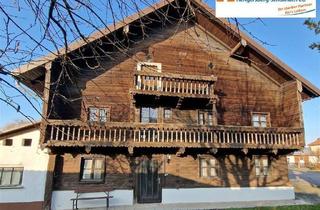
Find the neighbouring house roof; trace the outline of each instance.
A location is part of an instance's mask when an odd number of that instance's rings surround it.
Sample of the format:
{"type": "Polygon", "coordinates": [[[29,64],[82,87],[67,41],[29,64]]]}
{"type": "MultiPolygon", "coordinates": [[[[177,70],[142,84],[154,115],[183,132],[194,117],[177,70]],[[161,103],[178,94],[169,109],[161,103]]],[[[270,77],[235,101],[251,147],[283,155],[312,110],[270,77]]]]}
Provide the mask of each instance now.
{"type": "MultiPolygon", "coordinates": [[[[292,79],[300,81],[302,85],[303,92],[310,98],[316,97],[320,96],[320,89],[318,88],[300,75],[295,71],[255,41],[250,37],[244,33],[240,31],[233,25],[225,19],[215,17],[215,11],[206,4],[199,0],[191,0],[197,7],[199,9],[208,16],[210,17],[210,21],[214,21],[219,24],[236,34],[237,34],[243,39],[244,39],[249,47],[263,57],[274,64],[280,72],[286,75],[292,79]]],[[[130,16],[119,22],[94,33],[88,37],[86,41],[82,40],[75,41],[68,46],[68,53],[85,46],[88,42],[92,42],[98,40],[103,37],[141,18],[174,2],[176,0],[163,0],[135,14],[130,16]]],[[[44,75],[44,65],[47,63],[52,61],[65,53],[65,49],[61,49],[56,53],[52,53],[38,59],[30,62],[14,70],[14,73],[25,78],[38,78],[44,75]]],[[[23,83],[32,88],[32,86],[27,82],[22,80],[23,83]]]]}
{"type": "Polygon", "coordinates": [[[40,122],[35,122],[37,123],[30,123],[16,126],[16,127],[5,130],[0,133],[0,138],[4,138],[6,137],[15,135],[28,130],[39,129],[40,125],[40,122]]]}
{"type": "Polygon", "coordinates": [[[320,146],[320,138],[317,138],[315,141],[307,145],[310,146],[320,146]]]}

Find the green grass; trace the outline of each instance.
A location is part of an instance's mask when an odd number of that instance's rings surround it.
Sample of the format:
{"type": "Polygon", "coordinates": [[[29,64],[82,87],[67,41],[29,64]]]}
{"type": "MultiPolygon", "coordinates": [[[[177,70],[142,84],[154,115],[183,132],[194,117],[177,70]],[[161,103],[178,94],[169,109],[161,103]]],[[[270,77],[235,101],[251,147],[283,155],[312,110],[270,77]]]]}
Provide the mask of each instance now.
{"type": "Polygon", "coordinates": [[[316,204],[318,205],[298,205],[290,206],[272,207],[265,207],[247,208],[232,208],[228,210],[320,210],[320,204],[316,204]]]}

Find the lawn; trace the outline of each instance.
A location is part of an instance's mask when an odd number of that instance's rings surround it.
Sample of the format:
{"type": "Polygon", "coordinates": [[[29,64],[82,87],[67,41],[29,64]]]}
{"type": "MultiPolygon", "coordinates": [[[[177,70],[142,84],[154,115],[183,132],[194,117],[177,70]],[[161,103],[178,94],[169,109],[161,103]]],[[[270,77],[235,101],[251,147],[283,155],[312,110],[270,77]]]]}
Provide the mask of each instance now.
{"type": "Polygon", "coordinates": [[[230,210],[320,210],[320,204],[316,204],[318,205],[299,205],[289,206],[273,207],[264,207],[248,208],[233,208],[230,210]]]}

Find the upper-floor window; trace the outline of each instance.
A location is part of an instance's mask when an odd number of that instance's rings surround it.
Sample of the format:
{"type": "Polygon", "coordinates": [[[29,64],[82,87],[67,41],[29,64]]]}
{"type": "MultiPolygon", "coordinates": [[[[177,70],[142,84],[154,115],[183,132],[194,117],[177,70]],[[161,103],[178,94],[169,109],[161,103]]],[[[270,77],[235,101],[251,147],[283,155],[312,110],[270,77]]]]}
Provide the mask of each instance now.
{"type": "Polygon", "coordinates": [[[140,122],[145,123],[157,123],[158,121],[158,112],[157,108],[146,107],[142,107],[140,111],[140,122]]]}
{"type": "Polygon", "coordinates": [[[96,122],[103,123],[107,122],[107,118],[109,114],[109,109],[105,108],[89,107],[88,111],[89,113],[89,122],[96,122]]]}
{"type": "Polygon", "coordinates": [[[205,111],[199,111],[198,114],[198,124],[201,125],[213,125],[213,118],[212,111],[207,110],[205,111]]]}
{"type": "Polygon", "coordinates": [[[203,177],[216,177],[217,175],[217,170],[216,159],[214,158],[200,158],[200,176],[203,177]]]}
{"type": "Polygon", "coordinates": [[[103,158],[82,158],[81,165],[81,177],[81,181],[97,181],[99,182],[104,180],[105,170],[105,159],[103,158]]]}
{"type": "Polygon", "coordinates": [[[252,126],[257,127],[267,127],[269,124],[269,114],[267,113],[252,113],[252,126]]]}
{"type": "Polygon", "coordinates": [[[255,170],[256,176],[267,176],[269,172],[269,161],[267,157],[257,158],[259,157],[255,158],[255,170]]]}
{"type": "Polygon", "coordinates": [[[23,167],[0,167],[0,187],[8,187],[17,186],[21,185],[22,181],[23,171],[23,167]]]}
{"type": "Polygon", "coordinates": [[[169,108],[164,108],[164,120],[168,120],[172,119],[172,110],[169,108]]]}
{"type": "Polygon", "coordinates": [[[31,146],[32,144],[32,139],[23,139],[22,144],[22,146],[31,146]]]}
{"type": "Polygon", "coordinates": [[[12,146],[13,144],[13,139],[7,139],[3,140],[3,146],[12,146]]]}
{"type": "Polygon", "coordinates": [[[162,66],[162,64],[161,63],[147,62],[139,62],[137,65],[137,69],[138,71],[153,72],[161,72],[162,66]]]}

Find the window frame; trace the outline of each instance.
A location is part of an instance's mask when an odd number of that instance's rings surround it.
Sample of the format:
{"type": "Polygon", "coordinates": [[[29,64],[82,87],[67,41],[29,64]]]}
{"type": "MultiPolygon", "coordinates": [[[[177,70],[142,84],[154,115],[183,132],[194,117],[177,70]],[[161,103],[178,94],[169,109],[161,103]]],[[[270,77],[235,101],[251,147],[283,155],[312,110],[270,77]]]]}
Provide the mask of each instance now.
{"type": "Polygon", "coordinates": [[[251,126],[259,128],[264,128],[271,127],[270,116],[270,112],[251,112],[251,126]],[[266,121],[263,121],[261,119],[262,116],[265,116],[266,121]],[[254,116],[258,116],[258,121],[257,121],[254,120],[254,116]],[[266,126],[265,127],[261,126],[261,124],[264,122],[266,123],[266,126]],[[259,125],[260,126],[255,126],[254,123],[257,122],[259,125]]]}
{"type": "Polygon", "coordinates": [[[22,142],[22,146],[25,147],[31,147],[32,145],[32,139],[30,138],[23,138],[22,142]],[[30,144],[26,145],[26,143],[25,145],[26,141],[29,141],[30,139],[30,144]]]}
{"type": "Polygon", "coordinates": [[[4,139],[2,145],[2,146],[8,146],[6,147],[13,146],[13,139],[11,138],[6,138],[8,139],[4,139]],[[7,145],[7,141],[8,141],[12,142],[8,145],[7,145]]]}
{"type": "Polygon", "coordinates": [[[256,156],[254,159],[255,175],[257,177],[268,177],[270,174],[270,158],[266,156],[256,156]],[[264,164],[267,163],[266,165],[264,164]]]}
{"type": "Polygon", "coordinates": [[[213,118],[214,118],[212,110],[198,110],[198,120],[197,118],[198,125],[205,126],[212,126],[213,124],[213,118]],[[200,119],[200,115],[202,115],[203,113],[203,116],[202,123],[199,122],[201,122],[200,119]],[[209,117],[210,116],[212,117],[209,117]]]}
{"type": "Polygon", "coordinates": [[[13,188],[22,186],[22,183],[24,171],[24,167],[22,166],[0,166],[0,188],[13,188]],[[2,180],[5,169],[11,169],[10,176],[10,184],[4,185],[2,185],[3,180],[2,180]],[[15,171],[19,171],[19,180],[18,184],[12,184],[13,179],[13,175],[15,171]]]}
{"type": "Polygon", "coordinates": [[[103,183],[105,182],[106,170],[106,161],[105,157],[81,157],[80,170],[80,174],[79,181],[82,183],[103,183]],[[95,169],[96,162],[99,160],[103,161],[102,162],[102,168],[100,169],[102,173],[102,178],[100,179],[95,179],[94,176],[96,168],[95,169]],[[90,177],[89,179],[85,178],[83,178],[83,175],[85,170],[84,165],[85,167],[85,161],[87,160],[91,160],[92,162],[92,164],[90,170],[90,177]]]}
{"type": "Polygon", "coordinates": [[[166,108],[163,108],[163,119],[164,121],[168,121],[172,120],[173,115],[173,111],[172,108],[168,107],[164,107],[166,108]],[[166,111],[170,111],[170,116],[168,117],[167,118],[166,111]]]}
{"type": "Polygon", "coordinates": [[[200,178],[217,178],[218,176],[218,163],[216,158],[214,157],[199,157],[199,174],[200,178]],[[203,169],[206,169],[206,177],[203,173],[203,169]],[[215,173],[215,175],[212,175],[211,170],[214,169],[215,173]],[[203,161],[207,162],[206,163],[206,166],[203,166],[203,161]],[[214,161],[214,163],[213,165],[211,161],[214,161]]]}
{"type": "Polygon", "coordinates": [[[110,122],[110,107],[101,107],[93,106],[89,106],[87,110],[88,110],[87,119],[88,122],[92,124],[98,123],[99,124],[104,124],[108,122],[110,122]],[[96,111],[95,120],[91,120],[91,110],[92,110],[95,109],[96,111]],[[101,111],[104,110],[105,116],[104,115],[105,121],[102,121],[101,118],[101,111]]]}
{"type": "Polygon", "coordinates": [[[140,123],[158,123],[159,121],[159,109],[155,107],[140,107],[140,120],[139,118],[140,123]],[[155,117],[156,115],[156,122],[151,121],[153,120],[150,121],[150,119],[152,119],[150,112],[151,109],[155,110],[156,114],[155,117]],[[143,115],[143,111],[142,110],[144,109],[148,109],[148,121],[143,121],[144,118],[147,118],[142,116],[143,115]]]}

